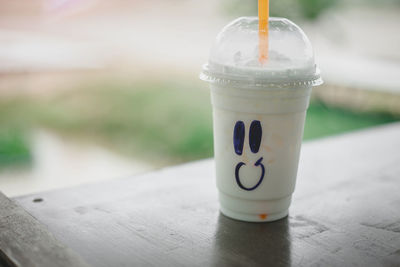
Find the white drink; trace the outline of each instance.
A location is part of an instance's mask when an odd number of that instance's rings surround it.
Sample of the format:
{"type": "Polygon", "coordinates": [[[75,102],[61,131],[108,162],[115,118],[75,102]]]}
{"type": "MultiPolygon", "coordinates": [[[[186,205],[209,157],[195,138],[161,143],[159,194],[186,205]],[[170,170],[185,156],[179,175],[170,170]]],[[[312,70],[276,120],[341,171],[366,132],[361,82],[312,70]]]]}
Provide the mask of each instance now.
{"type": "Polygon", "coordinates": [[[227,26],[219,35],[210,57],[209,63],[204,69],[201,77],[211,83],[211,95],[213,108],[214,136],[214,149],[216,165],[216,175],[219,194],[221,212],[227,216],[238,220],[259,222],[277,220],[287,215],[295,185],[304,123],[312,86],[320,84],[321,80],[315,66],[311,47],[303,32],[294,24],[284,19],[270,19],[271,42],[271,57],[266,65],[258,65],[256,52],[257,44],[257,18],[240,18],[227,26]],[[301,46],[292,50],[291,45],[301,46]],[[288,45],[284,41],[293,43],[288,45]]]}

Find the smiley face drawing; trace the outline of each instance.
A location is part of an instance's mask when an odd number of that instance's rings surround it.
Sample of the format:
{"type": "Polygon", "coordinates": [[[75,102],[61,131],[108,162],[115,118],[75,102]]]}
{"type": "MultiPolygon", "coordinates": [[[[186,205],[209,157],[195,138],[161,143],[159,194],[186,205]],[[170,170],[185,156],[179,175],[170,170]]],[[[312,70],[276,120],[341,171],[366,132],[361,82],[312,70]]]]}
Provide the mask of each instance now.
{"type": "MultiPolygon", "coordinates": [[[[250,126],[249,133],[249,146],[252,153],[258,153],[261,144],[262,134],[262,129],[260,121],[256,120],[253,120],[250,126]]],[[[236,121],[233,132],[233,144],[235,153],[240,156],[243,152],[244,143],[245,139],[245,125],[243,121],[236,121]]],[[[235,170],[235,177],[237,185],[242,189],[248,191],[252,191],[256,189],[262,182],[264,178],[265,172],[265,168],[262,163],[263,157],[260,157],[254,164],[255,167],[261,167],[261,175],[256,184],[250,187],[247,187],[242,184],[239,174],[240,169],[243,165],[247,165],[243,162],[240,162],[236,165],[235,170]]]]}

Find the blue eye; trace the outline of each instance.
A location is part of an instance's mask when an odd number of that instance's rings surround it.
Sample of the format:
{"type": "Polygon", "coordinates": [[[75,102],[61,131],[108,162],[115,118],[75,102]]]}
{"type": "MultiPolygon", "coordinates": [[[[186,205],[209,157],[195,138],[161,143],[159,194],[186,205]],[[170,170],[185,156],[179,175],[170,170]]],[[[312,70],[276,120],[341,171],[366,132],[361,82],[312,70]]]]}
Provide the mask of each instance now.
{"type": "Polygon", "coordinates": [[[235,153],[239,155],[242,155],[244,143],[245,135],[245,126],[243,122],[244,121],[237,121],[234,128],[233,137],[233,142],[235,153]]]}
{"type": "Polygon", "coordinates": [[[262,129],[260,121],[256,120],[254,120],[251,124],[249,132],[249,144],[250,148],[253,153],[257,153],[259,150],[261,142],[262,134],[262,129]]]}

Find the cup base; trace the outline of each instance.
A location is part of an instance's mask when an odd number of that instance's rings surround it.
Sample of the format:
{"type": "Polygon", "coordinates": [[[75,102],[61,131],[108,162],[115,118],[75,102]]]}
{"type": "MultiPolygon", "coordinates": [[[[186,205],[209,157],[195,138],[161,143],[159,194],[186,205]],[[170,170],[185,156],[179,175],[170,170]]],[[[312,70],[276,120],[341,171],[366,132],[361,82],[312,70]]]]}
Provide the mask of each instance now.
{"type": "Polygon", "coordinates": [[[279,220],[285,218],[288,214],[288,210],[283,211],[283,212],[272,214],[264,214],[256,215],[252,214],[240,213],[227,209],[221,206],[220,209],[221,213],[229,218],[241,221],[250,222],[270,222],[279,220]]]}
{"type": "Polygon", "coordinates": [[[288,209],[290,205],[291,199],[291,195],[279,199],[265,200],[252,200],[239,198],[232,196],[221,191],[219,192],[220,208],[221,212],[228,217],[238,220],[242,221],[255,222],[269,222],[278,220],[283,218],[288,215],[288,209]]]}

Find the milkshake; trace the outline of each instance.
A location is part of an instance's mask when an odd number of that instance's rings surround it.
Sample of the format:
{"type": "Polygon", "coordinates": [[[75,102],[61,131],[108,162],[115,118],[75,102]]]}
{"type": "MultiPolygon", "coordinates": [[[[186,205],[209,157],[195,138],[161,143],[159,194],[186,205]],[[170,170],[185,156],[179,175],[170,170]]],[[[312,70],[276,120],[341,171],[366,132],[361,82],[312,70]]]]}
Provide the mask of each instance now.
{"type": "Polygon", "coordinates": [[[210,83],[213,110],[214,149],[216,168],[216,182],[219,193],[220,209],[223,214],[237,220],[256,222],[264,222],[277,220],[287,216],[292,194],[295,188],[297,170],[305,119],[312,87],[322,83],[318,69],[315,64],[313,52],[310,42],[302,30],[291,21],[281,18],[269,18],[269,26],[268,59],[264,62],[259,61],[258,17],[242,17],[228,24],[219,34],[211,50],[208,64],[204,65],[200,78],[210,83]]]}

